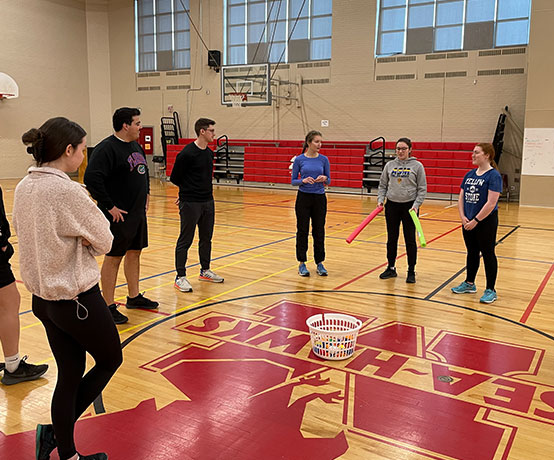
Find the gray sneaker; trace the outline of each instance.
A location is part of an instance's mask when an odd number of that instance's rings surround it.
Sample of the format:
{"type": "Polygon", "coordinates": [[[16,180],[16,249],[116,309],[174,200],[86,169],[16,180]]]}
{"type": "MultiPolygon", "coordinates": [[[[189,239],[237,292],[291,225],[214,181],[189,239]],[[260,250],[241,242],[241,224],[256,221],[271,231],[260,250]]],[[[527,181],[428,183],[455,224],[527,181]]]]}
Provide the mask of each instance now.
{"type": "Polygon", "coordinates": [[[192,289],[193,290],[191,285],[185,276],[181,276],[176,278],[174,286],[177,289],[182,292],[192,292],[192,289]]]}
{"type": "Polygon", "coordinates": [[[224,278],[216,274],[212,271],[209,269],[205,269],[207,270],[201,270],[199,277],[199,280],[203,281],[207,281],[216,283],[220,283],[224,282],[224,278]]]}

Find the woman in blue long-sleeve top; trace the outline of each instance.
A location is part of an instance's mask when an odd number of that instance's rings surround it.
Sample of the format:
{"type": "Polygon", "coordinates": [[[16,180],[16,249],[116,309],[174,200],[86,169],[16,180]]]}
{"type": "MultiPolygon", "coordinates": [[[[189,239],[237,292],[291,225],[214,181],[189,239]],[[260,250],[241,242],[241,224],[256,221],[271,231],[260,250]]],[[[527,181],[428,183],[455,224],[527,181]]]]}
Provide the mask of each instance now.
{"type": "Polygon", "coordinates": [[[323,264],[325,257],[325,223],[327,208],[327,201],[325,193],[325,184],[330,184],[330,165],[327,157],[319,153],[322,143],[322,134],[317,131],[310,131],[306,136],[302,154],[295,158],[293,165],[291,185],[299,186],[295,207],[297,220],[296,251],[297,260],[300,262],[298,272],[300,276],[309,276],[310,273],[306,267],[310,218],[312,222],[312,233],[314,249],[314,258],[317,268],[317,274],[326,277],[328,273],[323,264]]]}

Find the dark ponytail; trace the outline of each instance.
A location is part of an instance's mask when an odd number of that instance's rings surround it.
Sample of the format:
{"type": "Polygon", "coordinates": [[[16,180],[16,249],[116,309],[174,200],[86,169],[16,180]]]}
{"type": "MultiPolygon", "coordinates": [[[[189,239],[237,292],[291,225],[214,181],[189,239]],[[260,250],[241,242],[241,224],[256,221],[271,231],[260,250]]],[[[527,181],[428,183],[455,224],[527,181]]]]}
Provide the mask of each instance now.
{"type": "Polygon", "coordinates": [[[317,136],[323,137],[321,133],[320,132],[315,130],[312,130],[307,133],[303,146],[302,155],[306,151],[310,142],[317,136]]]}
{"type": "Polygon", "coordinates": [[[39,129],[33,128],[26,132],[22,136],[22,142],[27,146],[27,152],[33,156],[38,166],[56,160],[62,156],[69,144],[75,149],[80,143],[86,135],[86,131],[78,124],[63,117],[57,117],[47,120],[39,129]]]}

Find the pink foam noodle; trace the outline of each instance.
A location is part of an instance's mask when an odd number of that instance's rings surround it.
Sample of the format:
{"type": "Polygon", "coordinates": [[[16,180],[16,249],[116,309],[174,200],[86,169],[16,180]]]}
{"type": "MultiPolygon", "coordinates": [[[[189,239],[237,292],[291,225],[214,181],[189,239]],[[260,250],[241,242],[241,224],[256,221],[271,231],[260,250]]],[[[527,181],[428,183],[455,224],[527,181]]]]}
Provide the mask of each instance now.
{"type": "Polygon", "coordinates": [[[382,206],[377,206],[361,223],[348,237],[346,241],[349,245],[367,225],[385,208],[382,206]]]}

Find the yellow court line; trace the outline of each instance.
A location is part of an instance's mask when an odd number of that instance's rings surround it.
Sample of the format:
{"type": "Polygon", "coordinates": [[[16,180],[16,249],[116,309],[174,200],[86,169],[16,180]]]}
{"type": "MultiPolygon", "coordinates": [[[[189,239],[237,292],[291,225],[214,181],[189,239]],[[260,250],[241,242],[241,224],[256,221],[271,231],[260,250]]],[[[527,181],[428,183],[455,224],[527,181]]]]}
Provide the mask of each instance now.
{"type": "Polygon", "coordinates": [[[387,232],[383,232],[366,239],[360,240],[350,245],[352,247],[358,246],[364,242],[371,241],[385,235],[387,235],[387,232]]]}
{"type": "MultiPolygon", "coordinates": [[[[292,269],[296,269],[296,264],[294,265],[279,271],[255,280],[249,282],[240,286],[236,287],[224,292],[200,301],[190,304],[186,306],[173,311],[171,314],[176,314],[189,309],[193,308],[202,304],[218,298],[225,295],[246,287],[250,286],[254,284],[265,280],[269,278],[280,274],[292,269]]],[[[120,331],[120,335],[124,333],[149,324],[159,320],[159,318],[152,318],[152,319],[131,327],[120,331]]]]}
{"type": "MultiPolygon", "coordinates": [[[[255,258],[263,257],[275,252],[273,249],[272,251],[268,251],[264,253],[256,255],[227,264],[219,267],[219,269],[224,268],[235,265],[251,260],[255,258]]],[[[143,292],[149,291],[170,285],[174,283],[174,281],[173,281],[147,289],[143,292]]],[[[43,324],[40,321],[20,328],[23,330],[43,324]]],[[[126,298],[126,295],[115,299],[117,301],[122,300],[126,298]]]]}
{"type": "MultiPolygon", "coordinates": [[[[251,281],[247,283],[224,292],[208,298],[202,300],[173,311],[171,314],[175,314],[202,304],[218,298],[225,295],[254,284],[265,280],[269,278],[280,274],[297,267],[294,265],[279,271],[255,280],[251,281]]],[[[140,327],[147,325],[160,320],[159,316],[151,319],[131,327],[119,331],[120,336],[124,333],[128,332],[140,327]]],[[[37,363],[39,364],[43,364],[53,360],[55,358],[52,356],[48,358],[37,363]]]]}
{"type": "MultiPolygon", "coordinates": [[[[256,258],[263,257],[276,251],[272,250],[267,252],[249,257],[245,259],[241,259],[241,260],[226,264],[218,267],[218,270],[239,264],[256,258]]],[[[156,289],[174,284],[174,279],[170,282],[166,283],[149,288],[140,292],[146,292],[151,291],[156,289]]],[[[118,301],[126,299],[126,296],[122,296],[113,300],[118,301]]]]}
{"type": "Polygon", "coordinates": [[[39,321],[40,322],[33,323],[31,324],[20,328],[20,330],[23,330],[39,325],[43,324],[39,321]]]}

